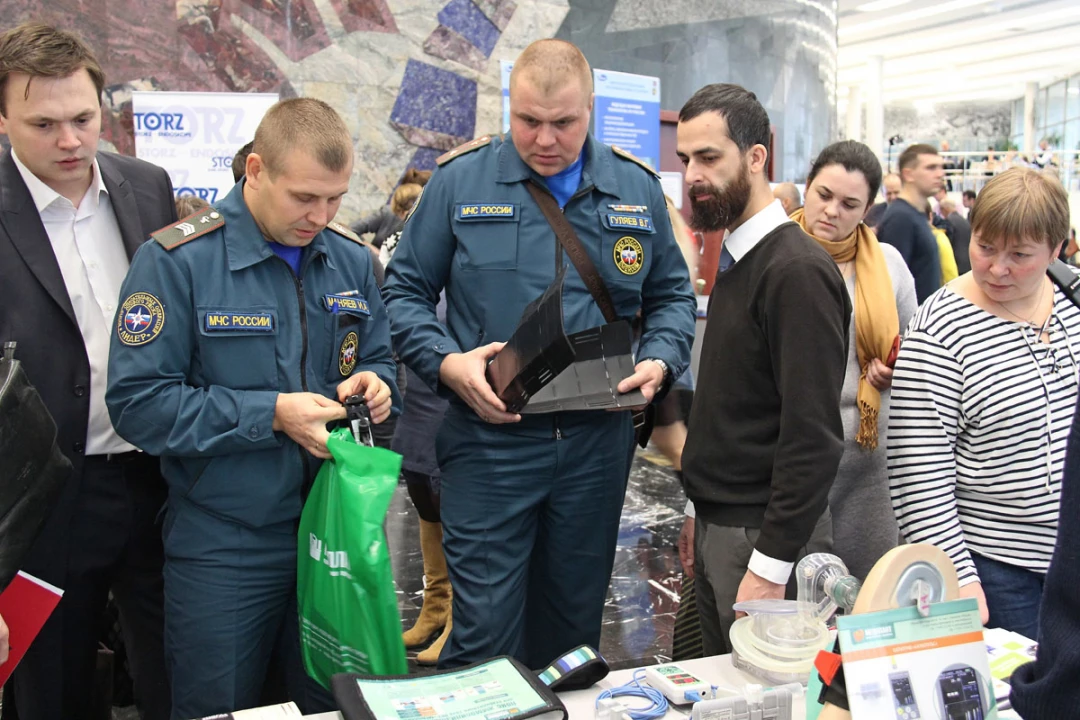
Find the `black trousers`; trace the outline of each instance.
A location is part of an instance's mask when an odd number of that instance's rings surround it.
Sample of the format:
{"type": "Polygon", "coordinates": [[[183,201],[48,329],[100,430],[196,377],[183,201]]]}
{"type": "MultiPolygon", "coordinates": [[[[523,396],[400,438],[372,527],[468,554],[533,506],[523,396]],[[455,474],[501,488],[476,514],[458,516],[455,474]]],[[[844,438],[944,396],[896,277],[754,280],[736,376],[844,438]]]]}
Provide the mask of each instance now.
{"type": "Polygon", "coordinates": [[[76,508],[68,534],[64,597],[14,673],[8,687],[15,697],[4,696],[4,717],[25,720],[89,720],[94,710],[95,665],[103,615],[110,590],[116,599],[134,686],[136,702],[143,720],[169,720],[171,704],[163,643],[163,554],[161,533],[157,518],[166,498],[165,484],[160,475],[158,459],[138,452],[115,456],[88,456],[84,461],[76,508]]]}

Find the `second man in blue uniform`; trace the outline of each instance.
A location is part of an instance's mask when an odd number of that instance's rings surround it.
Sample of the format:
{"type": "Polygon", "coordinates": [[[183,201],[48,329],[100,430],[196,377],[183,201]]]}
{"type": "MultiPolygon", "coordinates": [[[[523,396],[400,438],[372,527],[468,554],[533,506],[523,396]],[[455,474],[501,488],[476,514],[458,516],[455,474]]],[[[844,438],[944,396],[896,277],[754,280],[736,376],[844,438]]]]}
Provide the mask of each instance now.
{"type": "MultiPolygon", "coordinates": [[[[439,664],[447,668],[507,653],[537,669],[579,644],[599,645],[602,612],[611,573],[633,441],[633,428],[629,412],[582,411],[523,417],[509,413],[485,379],[485,365],[511,335],[525,307],[543,293],[567,258],[526,184],[532,182],[555,197],[608,289],[619,317],[631,321],[640,310],[642,331],[635,374],[619,385],[621,393],[639,387],[649,400],[688,366],[696,307],[685,263],[673,237],[657,175],[630,156],[598,143],[589,132],[592,103],[592,72],[577,47],[560,40],[542,40],[530,46],[515,63],[510,85],[511,139],[482,138],[447,154],[408,219],[384,288],[399,356],[424,382],[452,401],[435,444],[441,471],[444,545],[453,591],[453,629],[439,664]],[[447,325],[437,322],[435,306],[444,287],[448,298],[447,325]]],[[[604,315],[574,268],[567,271],[563,299],[565,328],[569,334],[604,324],[604,315]]]]}

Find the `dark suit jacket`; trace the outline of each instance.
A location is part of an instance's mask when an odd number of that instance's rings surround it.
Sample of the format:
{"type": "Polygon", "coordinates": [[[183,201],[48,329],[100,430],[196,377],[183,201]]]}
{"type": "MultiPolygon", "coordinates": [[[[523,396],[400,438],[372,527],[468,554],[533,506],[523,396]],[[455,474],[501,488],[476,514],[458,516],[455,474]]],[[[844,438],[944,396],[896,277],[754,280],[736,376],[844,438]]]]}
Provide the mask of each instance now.
{"type": "Polygon", "coordinates": [[[952,212],[947,219],[954,231],[951,241],[959,273],[962,274],[971,271],[969,249],[971,234],[971,227],[967,220],[957,212],[952,212]]]}
{"type": "MultiPolygon", "coordinates": [[[[90,399],[90,366],[82,337],[53,248],[33,201],[9,151],[0,156],[0,342],[17,341],[16,355],[57,424],[57,444],[73,463],[72,477],[25,565],[27,571],[62,587],[64,580],[64,532],[75,507],[87,430],[90,399]]],[[[97,153],[98,163],[129,259],[152,232],[177,220],[170,178],[163,169],[143,161],[106,152],[97,153]]]]}

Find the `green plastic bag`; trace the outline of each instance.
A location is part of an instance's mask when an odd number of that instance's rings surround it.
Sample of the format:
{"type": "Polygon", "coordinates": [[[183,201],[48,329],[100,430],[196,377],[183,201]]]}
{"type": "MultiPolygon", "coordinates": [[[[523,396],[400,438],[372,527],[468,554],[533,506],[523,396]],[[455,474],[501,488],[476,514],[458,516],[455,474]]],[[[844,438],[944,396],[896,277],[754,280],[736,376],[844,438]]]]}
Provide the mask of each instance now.
{"type": "Polygon", "coordinates": [[[401,456],[388,450],[357,445],[348,429],[333,430],[327,446],[333,458],[323,463],[303,510],[298,533],[298,599],[302,655],[307,673],[329,690],[331,675],[346,672],[379,675],[406,674],[407,665],[387,543],[383,526],[400,472],[401,456]]]}

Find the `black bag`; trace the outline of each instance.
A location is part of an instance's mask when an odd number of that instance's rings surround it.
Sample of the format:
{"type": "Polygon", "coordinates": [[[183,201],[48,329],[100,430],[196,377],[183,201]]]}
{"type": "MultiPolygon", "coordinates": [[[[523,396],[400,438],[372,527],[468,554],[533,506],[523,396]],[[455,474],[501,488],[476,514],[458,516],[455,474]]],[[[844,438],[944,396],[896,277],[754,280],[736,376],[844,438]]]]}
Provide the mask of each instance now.
{"type": "MultiPolygon", "coordinates": [[[[568,255],[601,311],[607,323],[613,323],[619,320],[613,301],[606,286],[576,234],[571,223],[566,218],[553,196],[530,179],[526,184],[526,188],[544,215],[555,234],[558,241],[568,255]]],[[[649,403],[644,409],[634,412],[632,416],[635,432],[635,441],[642,449],[647,446],[655,424],[656,405],[649,403]]]]}
{"type": "Polygon", "coordinates": [[[61,452],[56,442],[57,431],[55,423],[36,390],[29,382],[19,362],[14,357],[15,343],[6,343],[0,362],[0,590],[6,587],[21,568],[27,554],[53,509],[72,471],[72,464],[61,452]]]}

